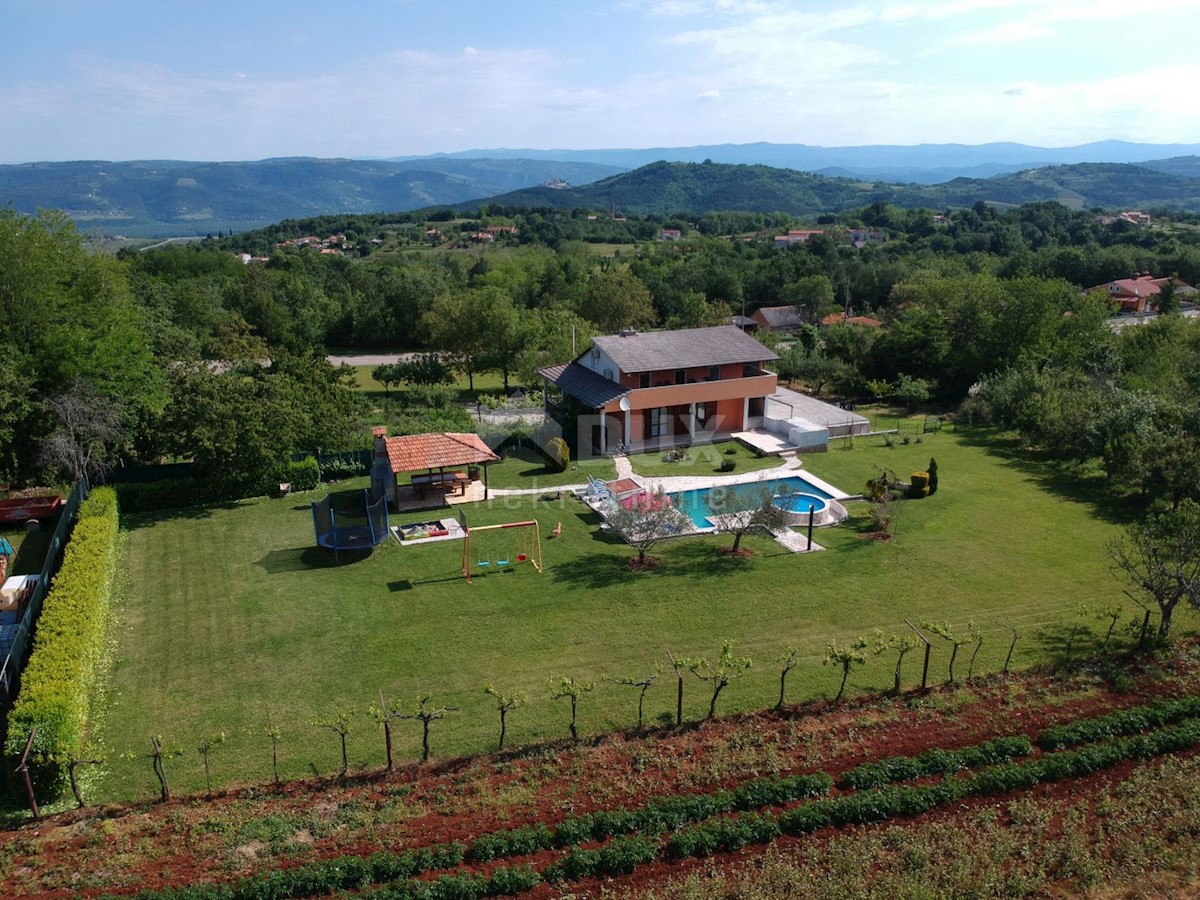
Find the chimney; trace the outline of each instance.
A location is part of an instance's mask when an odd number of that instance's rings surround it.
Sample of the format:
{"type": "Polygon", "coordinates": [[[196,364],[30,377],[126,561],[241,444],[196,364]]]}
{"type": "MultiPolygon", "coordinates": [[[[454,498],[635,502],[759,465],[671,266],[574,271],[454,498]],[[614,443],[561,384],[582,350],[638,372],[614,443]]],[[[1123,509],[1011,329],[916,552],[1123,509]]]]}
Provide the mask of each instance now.
{"type": "Polygon", "coordinates": [[[637,336],[638,333],[635,327],[627,326],[622,328],[620,332],[620,337],[628,337],[637,336]]]}

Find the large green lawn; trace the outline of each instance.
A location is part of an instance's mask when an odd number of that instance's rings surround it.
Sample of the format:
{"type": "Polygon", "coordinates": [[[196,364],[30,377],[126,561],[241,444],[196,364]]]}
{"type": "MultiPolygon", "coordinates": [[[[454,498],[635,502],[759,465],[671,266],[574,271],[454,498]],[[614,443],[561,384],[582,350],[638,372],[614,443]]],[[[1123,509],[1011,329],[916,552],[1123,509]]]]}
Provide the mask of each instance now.
{"type": "MultiPolygon", "coordinates": [[[[1120,586],[1108,572],[1104,547],[1116,530],[1115,517],[1090,480],[1068,478],[1023,458],[1017,449],[986,435],[941,433],[888,449],[878,437],[805,458],[810,471],[852,493],[882,464],[905,475],[938,458],[941,488],[934,497],[904,504],[892,543],[863,541],[855,524],[816,532],[828,552],[794,556],[766,538],[747,539],[753,559],[718,556],[729,537],[685,538],[657,548],[661,570],[632,574],[624,563],[632,552],[600,531],[595,515],[575,499],[504,498],[468,509],[472,525],[536,518],[541,524],[545,568],[490,574],[467,586],[460,576],[461,543],[382,547],[375,556],[336,564],[328,553],[315,549],[307,496],[253,500],[216,508],[127,518],[122,588],[114,637],[115,660],[102,702],[106,712],[99,753],[109,760],[95,799],[149,797],[155,789],[148,762],[123,760],[125,751],[144,751],[156,732],[185,755],[168,763],[177,791],[204,788],[198,745],[206,734],[223,731],[229,739],[212,757],[218,783],[269,779],[268,721],[282,730],[281,763],[286,777],[335,770],[337,738],[308,724],[347,708],[359,712],[350,739],[352,767],[382,765],[382,732],[366,715],[381,688],[393,700],[431,691],[435,700],[462,708],[434,727],[433,748],[440,757],[494,747],[498,718],[482,684],[527,694],[529,703],[509,715],[509,738],[517,743],[565,737],[568,703],[548,699],[547,679],[561,674],[599,683],[580,703],[580,730],[590,733],[632,725],[637,693],[603,677],[646,674],[675,654],[715,656],[724,638],[755,659],[751,674],[721,695],[721,710],[760,708],[773,703],[779,686],[775,658],[794,644],[803,659],[788,681],[791,700],[833,695],[838,676],[821,662],[827,641],[903,629],[904,618],[978,622],[986,637],[976,669],[995,672],[1007,651],[1007,621],[1023,634],[1015,659],[1024,665],[1057,651],[1078,619],[1079,602],[1122,600],[1120,586]]],[[[851,678],[852,690],[879,690],[889,684],[891,661],[877,658],[851,678]]],[[[673,675],[666,673],[646,697],[649,719],[669,714],[674,702],[673,675]]],[[[399,722],[397,754],[410,758],[418,751],[419,727],[399,722]]],[[[704,685],[689,676],[686,708],[696,718],[705,707],[704,685]]],[[[476,542],[483,554],[505,554],[504,539],[492,533],[476,542]]],[[[943,679],[948,653],[938,645],[931,671],[943,679]]],[[[915,657],[905,673],[909,685],[919,674],[915,657]]]]}

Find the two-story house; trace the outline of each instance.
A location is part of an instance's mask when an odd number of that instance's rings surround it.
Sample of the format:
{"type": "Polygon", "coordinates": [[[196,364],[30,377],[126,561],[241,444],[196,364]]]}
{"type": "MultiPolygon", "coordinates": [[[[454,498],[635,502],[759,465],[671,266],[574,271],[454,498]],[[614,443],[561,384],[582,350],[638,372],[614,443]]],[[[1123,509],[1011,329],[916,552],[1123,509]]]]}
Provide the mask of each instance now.
{"type": "Polygon", "coordinates": [[[762,365],[778,359],[777,355],[735,326],[726,326],[646,333],[630,331],[594,339],[593,346],[571,362],[541,369],[549,397],[555,387],[562,398],[550,412],[576,440],[576,456],[603,455],[623,444],[635,452],[726,439],[732,433],[762,426],[766,400],[777,388],[777,376],[762,365]]]}

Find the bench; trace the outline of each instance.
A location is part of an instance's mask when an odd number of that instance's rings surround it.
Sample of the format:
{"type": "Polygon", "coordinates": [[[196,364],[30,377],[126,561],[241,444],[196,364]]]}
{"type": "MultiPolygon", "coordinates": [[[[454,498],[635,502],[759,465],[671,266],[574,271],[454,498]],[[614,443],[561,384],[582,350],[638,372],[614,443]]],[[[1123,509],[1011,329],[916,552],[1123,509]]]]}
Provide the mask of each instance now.
{"type": "Polygon", "coordinates": [[[419,496],[424,497],[426,488],[431,487],[448,487],[452,489],[457,486],[459,495],[465,495],[465,491],[470,479],[466,472],[446,472],[423,475],[415,475],[410,478],[411,485],[417,489],[419,496]]]}

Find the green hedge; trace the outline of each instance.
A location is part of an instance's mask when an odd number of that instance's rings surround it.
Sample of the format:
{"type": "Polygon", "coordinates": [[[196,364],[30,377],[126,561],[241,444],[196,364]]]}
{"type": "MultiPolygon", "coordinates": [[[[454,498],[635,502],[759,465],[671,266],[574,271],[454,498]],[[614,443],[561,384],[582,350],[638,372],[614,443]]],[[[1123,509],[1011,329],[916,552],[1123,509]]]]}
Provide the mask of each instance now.
{"type": "Polygon", "coordinates": [[[9,717],[6,752],[11,758],[20,755],[32,729],[38,729],[31,756],[36,765],[33,770],[36,789],[44,797],[53,797],[64,787],[68,759],[80,755],[89,703],[101,654],[115,568],[119,519],[117,501],[113,489],[100,487],[80,506],[77,521],[65,549],[61,566],[44,601],[29,662],[22,675],[20,691],[9,717]]]}
{"type": "Polygon", "coordinates": [[[1091,743],[1113,737],[1140,733],[1188,718],[1200,716],[1200,697],[1191,697],[1181,699],[1160,701],[1155,703],[1119,711],[1100,717],[1047,728],[1040,733],[1037,739],[1038,746],[1046,750],[1057,750],[1083,743],[1091,743]]]}
{"type": "Polygon", "coordinates": [[[233,501],[250,497],[276,494],[280,483],[290,483],[294,491],[314,490],[320,484],[321,470],[315,458],[307,457],[302,460],[281,463],[252,479],[231,481],[215,478],[195,477],[168,479],[152,483],[120,483],[115,486],[122,508],[126,513],[155,511],[233,501]]]}

